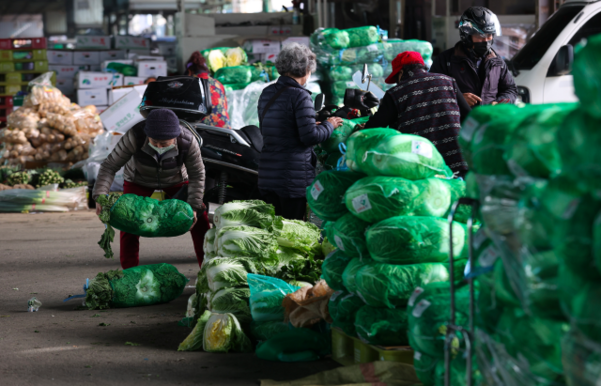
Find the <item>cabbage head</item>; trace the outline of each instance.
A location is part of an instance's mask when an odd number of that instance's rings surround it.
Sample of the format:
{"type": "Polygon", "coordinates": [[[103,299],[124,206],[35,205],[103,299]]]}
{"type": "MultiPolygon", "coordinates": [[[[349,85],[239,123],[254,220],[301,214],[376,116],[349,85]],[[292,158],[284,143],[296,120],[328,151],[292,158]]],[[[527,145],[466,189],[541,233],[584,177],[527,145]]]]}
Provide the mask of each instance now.
{"type": "Polygon", "coordinates": [[[210,70],[214,73],[216,72],[220,69],[226,66],[226,62],[227,60],[223,52],[219,50],[211,50],[207,58],[207,63],[208,65],[210,70]]]}
{"type": "Polygon", "coordinates": [[[249,288],[224,288],[212,294],[209,300],[208,306],[211,311],[215,313],[219,313],[223,314],[228,313],[232,314],[242,323],[250,322],[252,319],[249,306],[249,302],[250,292],[249,288]]]}
{"type": "Polygon", "coordinates": [[[336,221],[328,230],[328,239],[333,241],[335,245],[349,257],[354,258],[363,258],[368,257],[368,251],[365,239],[365,233],[369,225],[369,223],[359,219],[350,213],[348,213],[336,221]]]}
{"type": "Polygon", "coordinates": [[[318,282],[321,275],[321,268],[322,260],[315,257],[313,253],[309,253],[304,255],[292,248],[280,247],[277,251],[278,264],[274,271],[271,267],[268,267],[268,273],[272,276],[288,281],[307,281],[313,283],[318,282]]]}
{"type": "Polygon", "coordinates": [[[346,171],[337,171],[333,170],[331,171],[323,172],[318,175],[313,182],[307,189],[307,201],[312,211],[321,219],[325,221],[336,221],[348,212],[344,202],[344,198],[345,192],[358,180],[365,176],[361,173],[346,171]]]}
{"type": "Polygon", "coordinates": [[[203,249],[205,258],[213,258],[216,256],[215,245],[215,241],[216,229],[214,228],[210,228],[206,233],[204,238],[203,249]]]}
{"type": "Polygon", "coordinates": [[[407,309],[403,308],[394,309],[373,307],[364,304],[356,313],[355,324],[357,336],[363,341],[370,344],[388,346],[399,346],[408,344],[407,330],[408,326],[408,316],[407,309]]]}
{"type": "Polygon", "coordinates": [[[233,314],[227,313],[226,314],[212,313],[207,321],[203,338],[203,349],[207,352],[227,352],[231,351],[238,352],[248,352],[252,351],[252,345],[249,339],[243,332],[239,322],[233,314]]]}
{"type": "Polygon", "coordinates": [[[247,55],[245,51],[240,47],[235,47],[227,50],[225,54],[226,58],[226,64],[228,67],[239,66],[247,62],[247,55]]]}
{"type": "Polygon", "coordinates": [[[282,247],[290,248],[304,254],[311,253],[319,244],[321,236],[321,231],[317,226],[311,223],[297,220],[290,220],[281,218],[282,227],[274,230],[274,234],[276,235],[278,244],[282,247]]]}
{"type": "Polygon", "coordinates": [[[357,289],[356,278],[357,274],[363,267],[376,264],[377,263],[370,258],[358,259],[360,258],[353,258],[347,265],[343,272],[342,277],[343,283],[346,290],[351,293],[357,293],[357,289]]]}
{"type": "MultiPolygon", "coordinates": [[[[366,233],[367,247],[372,258],[378,262],[392,264],[415,264],[433,262],[446,262],[448,259],[450,243],[449,227],[447,219],[432,217],[407,216],[399,216],[382,221],[370,227],[366,233]]],[[[453,222],[453,251],[456,258],[467,257],[468,247],[467,238],[468,234],[464,224],[453,222]]]]}
{"type": "Polygon", "coordinates": [[[247,285],[247,279],[246,277],[248,273],[257,273],[258,271],[254,260],[250,258],[217,257],[207,262],[203,267],[205,270],[210,291],[215,292],[223,288],[244,286],[247,285]]]}
{"type": "Polygon", "coordinates": [[[214,218],[214,222],[217,228],[229,226],[247,226],[265,229],[270,229],[275,219],[275,210],[273,206],[262,201],[258,200],[249,200],[245,201],[234,201],[226,203],[215,210],[214,218]]]}
{"type": "Polygon", "coordinates": [[[358,310],[365,305],[365,304],[361,298],[354,294],[342,291],[336,291],[330,298],[328,305],[328,311],[333,321],[332,326],[339,328],[346,334],[350,336],[356,336],[355,323],[355,317],[358,310]]]}
{"type": "Polygon", "coordinates": [[[326,257],[322,265],[322,276],[330,288],[337,291],[345,290],[342,277],[347,266],[353,258],[347,257],[341,250],[336,250],[326,257]]]}
{"type": "Polygon", "coordinates": [[[275,237],[268,231],[257,228],[245,226],[231,226],[222,228],[217,231],[216,237],[218,248],[218,255],[225,257],[250,257],[259,259],[261,263],[268,265],[277,265],[277,259],[276,251],[278,245],[275,237]]]}

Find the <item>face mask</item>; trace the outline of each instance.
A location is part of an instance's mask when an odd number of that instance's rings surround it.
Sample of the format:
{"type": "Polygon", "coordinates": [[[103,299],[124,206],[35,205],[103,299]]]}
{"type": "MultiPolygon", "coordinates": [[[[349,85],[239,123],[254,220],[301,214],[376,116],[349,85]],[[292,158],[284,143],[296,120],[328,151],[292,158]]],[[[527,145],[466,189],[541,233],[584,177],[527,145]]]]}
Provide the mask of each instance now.
{"type": "Polygon", "coordinates": [[[156,147],[149,143],[149,146],[154,150],[160,155],[164,154],[165,153],[174,148],[175,148],[175,144],[170,145],[166,147],[161,147],[163,148],[156,147]]]}
{"type": "Polygon", "coordinates": [[[474,47],[473,50],[475,55],[479,58],[481,58],[488,54],[492,46],[492,41],[493,40],[489,41],[474,43],[474,47]]]}

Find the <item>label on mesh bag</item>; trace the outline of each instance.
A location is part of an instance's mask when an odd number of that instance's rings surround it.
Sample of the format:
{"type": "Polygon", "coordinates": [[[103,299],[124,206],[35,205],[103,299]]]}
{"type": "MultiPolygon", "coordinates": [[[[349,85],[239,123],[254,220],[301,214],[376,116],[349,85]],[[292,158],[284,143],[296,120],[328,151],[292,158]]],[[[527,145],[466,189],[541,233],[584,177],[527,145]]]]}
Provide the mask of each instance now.
{"type": "Polygon", "coordinates": [[[341,239],[338,235],[335,235],[334,238],[334,240],[337,246],[340,250],[345,251],[344,245],[341,239]]]}
{"type": "Polygon", "coordinates": [[[499,253],[497,249],[493,246],[490,246],[484,250],[480,255],[478,258],[478,261],[481,267],[492,267],[496,261],[499,257],[499,253]]]}
{"type": "Polygon", "coordinates": [[[368,210],[372,209],[372,207],[367,194],[363,194],[357,197],[356,197],[352,200],[352,204],[354,209],[357,213],[361,213],[368,210]]]}
{"type": "Polygon", "coordinates": [[[412,294],[408,301],[408,306],[411,307],[414,305],[415,301],[420,294],[424,292],[424,289],[420,287],[417,287],[412,294]]]}
{"type": "Polygon", "coordinates": [[[345,293],[342,291],[337,291],[333,293],[330,298],[330,301],[333,302],[342,294],[345,293]]]}
{"type": "Polygon", "coordinates": [[[426,309],[430,307],[431,303],[427,300],[423,299],[417,304],[413,310],[412,315],[417,318],[421,318],[422,314],[424,313],[426,309]]]}
{"type": "Polygon", "coordinates": [[[416,351],[414,353],[414,359],[418,361],[420,361],[422,356],[422,354],[420,352],[416,351]]]}
{"type": "Polygon", "coordinates": [[[417,140],[413,140],[412,143],[412,148],[411,153],[423,156],[427,158],[432,158],[433,153],[432,146],[429,144],[425,142],[417,140]]]}
{"type": "Polygon", "coordinates": [[[319,182],[321,181],[316,181],[312,188],[311,189],[311,193],[312,197],[316,202],[318,199],[318,198],[320,195],[324,190],[323,185],[319,182]]]}

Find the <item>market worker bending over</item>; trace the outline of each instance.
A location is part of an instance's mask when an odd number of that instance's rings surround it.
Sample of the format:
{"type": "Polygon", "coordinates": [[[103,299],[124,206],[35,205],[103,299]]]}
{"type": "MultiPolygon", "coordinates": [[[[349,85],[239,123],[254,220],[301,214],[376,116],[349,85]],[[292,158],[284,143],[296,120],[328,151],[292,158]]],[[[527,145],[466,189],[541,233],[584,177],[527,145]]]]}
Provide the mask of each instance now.
{"type": "MultiPolygon", "coordinates": [[[[203,246],[204,236],[209,227],[209,223],[203,202],[205,175],[199,144],[189,131],[181,127],[178,118],[172,111],[165,109],[158,109],[150,112],[145,120],[132,127],[120,140],[101,166],[93,191],[93,198],[108,194],[116,173],[124,166],[124,194],[134,194],[139,196],[150,197],[155,190],[163,190],[169,199],[182,190],[187,192],[187,201],[194,210],[195,220],[190,231],[199,265],[201,265],[204,257],[203,246]]],[[[139,266],[139,236],[120,232],[120,261],[123,269],[139,266]]],[[[101,206],[96,204],[96,213],[100,214],[101,206]]]]}
{"type": "Polygon", "coordinates": [[[467,170],[467,165],[463,159],[457,140],[462,120],[470,113],[470,108],[458,89],[454,80],[446,75],[428,73],[422,57],[419,53],[407,51],[398,55],[392,62],[393,70],[386,80],[386,84],[398,84],[386,92],[378,110],[365,125],[365,129],[390,127],[406,134],[418,135],[429,139],[436,147],[443,157],[446,163],[454,173],[464,176],[467,170]]]}
{"type": "Polygon", "coordinates": [[[476,6],[466,10],[460,19],[459,28],[461,40],[455,46],[436,57],[429,72],[444,74],[453,77],[470,106],[504,103],[515,103],[518,93],[514,79],[503,60],[496,53],[492,48],[494,36],[500,29],[500,25],[495,14],[485,7],[476,6]]]}

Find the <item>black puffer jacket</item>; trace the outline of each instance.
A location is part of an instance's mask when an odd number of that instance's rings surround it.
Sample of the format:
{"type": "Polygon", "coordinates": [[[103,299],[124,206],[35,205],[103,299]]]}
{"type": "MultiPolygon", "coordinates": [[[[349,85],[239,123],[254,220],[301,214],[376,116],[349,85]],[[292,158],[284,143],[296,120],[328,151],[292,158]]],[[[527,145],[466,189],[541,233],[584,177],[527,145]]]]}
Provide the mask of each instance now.
{"type": "Polygon", "coordinates": [[[333,130],[333,126],[328,121],[316,126],[314,106],[309,92],[293,79],[282,75],[275,84],[267,87],[262,93],[258,105],[258,112],[260,120],[267,105],[272,97],[282,88],[286,88],[274,102],[264,115],[261,124],[261,130],[264,142],[259,165],[259,188],[261,193],[274,192],[280,197],[293,198],[305,197],[306,193],[306,187],[310,185],[315,177],[316,156],[313,151],[313,147],[329,138],[333,130]]]}
{"type": "Polygon", "coordinates": [[[471,93],[481,97],[483,105],[487,105],[493,102],[499,102],[504,99],[508,99],[511,103],[515,103],[518,94],[514,79],[503,60],[493,51],[485,58],[484,67],[484,82],[481,81],[475,61],[467,55],[460,41],[455,47],[443,52],[435,59],[429,72],[443,74],[449,76],[455,79],[462,93],[471,93]]]}

